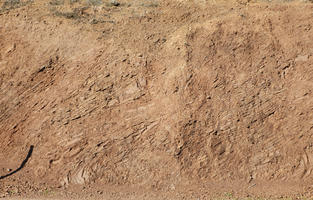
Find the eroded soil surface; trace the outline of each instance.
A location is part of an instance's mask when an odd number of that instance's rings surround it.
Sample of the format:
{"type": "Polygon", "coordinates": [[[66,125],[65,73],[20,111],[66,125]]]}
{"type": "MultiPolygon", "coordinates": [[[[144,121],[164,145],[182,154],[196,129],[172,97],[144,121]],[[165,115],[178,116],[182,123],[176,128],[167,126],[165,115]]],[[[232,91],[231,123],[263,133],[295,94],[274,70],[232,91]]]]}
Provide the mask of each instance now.
{"type": "Polygon", "coordinates": [[[313,6],[311,2],[197,1],[117,1],[105,2],[93,0],[2,1],[0,7],[0,174],[0,197],[36,197],[120,199],[196,199],[249,197],[276,198],[313,198],[313,6]]]}

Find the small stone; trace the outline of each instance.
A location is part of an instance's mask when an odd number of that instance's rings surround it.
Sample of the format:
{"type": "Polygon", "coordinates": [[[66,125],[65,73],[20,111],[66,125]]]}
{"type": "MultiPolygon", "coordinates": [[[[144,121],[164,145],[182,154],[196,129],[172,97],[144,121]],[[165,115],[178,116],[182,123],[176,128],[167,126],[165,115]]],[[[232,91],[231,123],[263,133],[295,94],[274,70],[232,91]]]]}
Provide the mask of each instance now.
{"type": "Polygon", "coordinates": [[[15,43],[13,44],[7,48],[6,53],[10,53],[14,51],[16,48],[16,44],[15,43]]]}
{"type": "Polygon", "coordinates": [[[174,184],[171,184],[170,186],[170,190],[175,190],[176,188],[174,184]]]}
{"type": "Polygon", "coordinates": [[[119,101],[116,99],[112,99],[114,100],[110,100],[108,103],[108,105],[109,107],[115,105],[116,103],[117,105],[119,101]]]}
{"type": "Polygon", "coordinates": [[[295,57],[295,62],[304,62],[308,61],[309,57],[309,55],[298,55],[296,59],[295,57]]]}
{"type": "Polygon", "coordinates": [[[90,24],[97,24],[99,21],[96,19],[92,19],[91,21],[90,19],[90,24]]]}
{"type": "Polygon", "coordinates": [[[102,195],[103,193],[103,191],[97,191],[98,194],[102,195]]]}
{"type": "Polygon", "coordinates": [[[42,72],[47,68],[46,65],[42,65],[44,66],[41,66],[39,70],[38,71],[38,72],[42,72]]]}
{"type": "Polygon", "coordinates": [[[114,6],[119,6],[121,4],[116,0],[110,0],[110,4],[114,6]]]}
{"type": "Polygon", "coordinates": [[[8,167],[7,172],[11,172],[13,170],[9,168],[8,167]]]}

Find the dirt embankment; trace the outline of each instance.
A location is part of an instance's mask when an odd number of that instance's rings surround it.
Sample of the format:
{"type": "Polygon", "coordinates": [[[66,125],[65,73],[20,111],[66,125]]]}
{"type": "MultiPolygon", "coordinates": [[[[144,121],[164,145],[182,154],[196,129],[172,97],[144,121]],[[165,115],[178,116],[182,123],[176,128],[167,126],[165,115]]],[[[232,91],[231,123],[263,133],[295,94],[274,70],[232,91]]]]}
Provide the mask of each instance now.
{"type": "Polygon", "coordinates": [[[224,191],[232,188],[242,194],[295,194],[312,195],[313,185],[313,29],[312,3],[259,3],[166,2],[146,1],[122,2],[118,5],[109,4],[88,4],[77,1],[24,1],[14,4],[3,4],[0,14],[0,171],[2,176],[19,167],[31,145],[35,145],[32,154],[25,166],[17,173],[0,180],[2,192],[6,192],[13,187],[18,193],[45,188],[64,188],[76,185],[132,186],[166,192],[184,191],[188,188],[212,188],[216,191],[224,191]]]}

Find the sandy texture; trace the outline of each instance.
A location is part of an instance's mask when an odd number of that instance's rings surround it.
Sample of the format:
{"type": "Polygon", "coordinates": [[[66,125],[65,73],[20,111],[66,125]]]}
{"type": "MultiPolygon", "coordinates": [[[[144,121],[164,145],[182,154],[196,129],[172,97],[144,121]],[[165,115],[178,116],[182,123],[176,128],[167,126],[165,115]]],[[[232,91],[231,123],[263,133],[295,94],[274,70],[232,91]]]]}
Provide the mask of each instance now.
{"type": "Polygon", "coordinates": [[[49,195],[51,191],[60,196],[76,198],[76,194],[88,196],[92,194],[113,199],[185,199],[197,198],[204,199],[225,193],[240,196],[313,196],[313,12],[313,5],[309,2],[274,3],[242,1],[233,2],[199,1],[195,2],[175,1],[121,1],[119,5],[98,1],[55,1],[22,1],[15,3],[1,3],[0,20],[0,176],[7,174],[20,167],[32,144],[35,148],[25,166],[16,173],[0,180],[0,193],[3,197],[32,194],[49,195]]]}

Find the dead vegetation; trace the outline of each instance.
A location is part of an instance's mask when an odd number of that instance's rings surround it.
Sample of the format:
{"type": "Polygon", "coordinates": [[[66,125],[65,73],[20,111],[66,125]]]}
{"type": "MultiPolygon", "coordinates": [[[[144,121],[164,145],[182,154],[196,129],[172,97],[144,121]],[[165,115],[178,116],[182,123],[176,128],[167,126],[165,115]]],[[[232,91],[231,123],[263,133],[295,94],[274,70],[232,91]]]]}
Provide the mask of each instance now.
{"type": "Polygon", "coordinates": [[[3,12],[8,11],[14,9],[20,8],[30,4],[33,3],[33,0],[4,0],[4,2],[3,2],[1,7],[0,8],[0,13],[3,12]]]}

